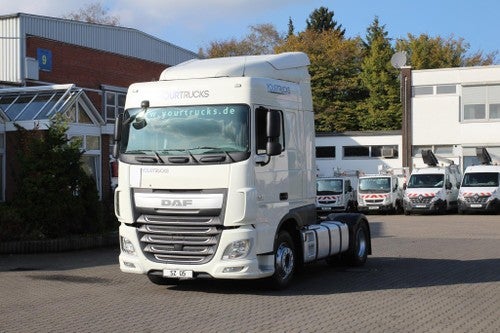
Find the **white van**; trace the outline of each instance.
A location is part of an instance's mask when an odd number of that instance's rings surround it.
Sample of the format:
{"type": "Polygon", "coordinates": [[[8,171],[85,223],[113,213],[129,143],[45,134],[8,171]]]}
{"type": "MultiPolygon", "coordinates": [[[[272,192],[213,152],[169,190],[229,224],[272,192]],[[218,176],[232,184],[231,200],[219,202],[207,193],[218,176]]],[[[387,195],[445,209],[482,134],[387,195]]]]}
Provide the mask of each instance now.
{"type": "Polygon", "coordinates": [[[408,215],[412,213],[431,213],[433,212],[442,214],[451,211],[456,210],[458,205],[457,201],[461,179],[461,174],[458,166],[453,164],[446,166],[437,166],[437,159],[431,151],[422,151],[424,161],[430,167],[413,170],[407,184],[405,186],[405,190],[403,198],[403,204],[404,214],[408,215]]]}
{"type": "Polygon", "coordinates": [[[466,212],[500,212],[500,166],[494,165],[479,165],[475,166],[469,166],[465,171],[458,197],[458,212],[462,214],[466,212]]]}
{"type": "Polygon", "coordinates": [[[316,183],[317,189],[316,204],[318,215],[326,215],[335,212],[350,212],[355,211],[357,206],[356,197],[356,192],[351,183],[351,179],[348,177],[331,177],[327,178],[318,178],[316,183]]]}

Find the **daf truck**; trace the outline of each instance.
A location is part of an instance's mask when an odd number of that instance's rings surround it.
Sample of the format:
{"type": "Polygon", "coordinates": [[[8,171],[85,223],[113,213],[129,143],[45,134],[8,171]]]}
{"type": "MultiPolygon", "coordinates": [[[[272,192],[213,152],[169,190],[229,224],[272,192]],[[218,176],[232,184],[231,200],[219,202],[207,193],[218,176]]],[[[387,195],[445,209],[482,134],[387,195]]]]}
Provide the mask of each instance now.
{"type": "Polygon", "coordinates": [[[144,274],[155,284],[172,284],[184,279],[208,278],[223,279],[266,279],[273,288],[286,288],[301,265],[323,258],[331,263],[342,262],[351,265],[363,265],[371,251],[370,226],[363,214],[339,214],[320,221],[317,217],[315,204],[316,190],[315,137],[308,57],[305,53],[293,52],[273,55],[231,57],[188,61],[166,69],[161,73],[159,81],[131,84],[127,93],[124,113],[115,120],[115,154],[119,164],[118,185],[115,191],[115,213],[120,223],[119,232],[121,252],[118,258],[122,272],[144,274]]]}

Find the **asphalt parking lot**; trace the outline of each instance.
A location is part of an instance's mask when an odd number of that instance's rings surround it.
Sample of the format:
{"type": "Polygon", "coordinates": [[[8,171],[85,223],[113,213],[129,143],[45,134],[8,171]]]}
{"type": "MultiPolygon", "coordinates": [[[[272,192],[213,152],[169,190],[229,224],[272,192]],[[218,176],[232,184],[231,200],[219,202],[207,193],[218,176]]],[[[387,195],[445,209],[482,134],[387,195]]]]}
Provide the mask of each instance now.
{"type": "Polygon", "coordinates": [[[373,241],[373,254],[363,268],[330,267],[324,261],[309,265],[289,289],[277,292],[268,290],[255,281],[225,281],[203,280],[188,281],[177,286],[159,286],[151,284],[145,276],[120,273],[117,261],[118,249],[110,248],[51,254],[27,255],[0,255],[0,332],[305,332],[500,332],[500,215],[453,215],[435,216],[369,215],[373,241]]]}

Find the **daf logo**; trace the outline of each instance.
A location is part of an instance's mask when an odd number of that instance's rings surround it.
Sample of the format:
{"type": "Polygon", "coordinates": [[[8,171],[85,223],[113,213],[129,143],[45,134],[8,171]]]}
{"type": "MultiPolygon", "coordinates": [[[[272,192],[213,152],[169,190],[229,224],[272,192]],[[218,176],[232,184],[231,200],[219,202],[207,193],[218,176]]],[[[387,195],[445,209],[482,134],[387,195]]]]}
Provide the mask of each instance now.
{"type": "Polygon", "coordinates": [[[193,205],[193,201],[189,199],[166,199],[161,201],[161,205],[167,207],[186,207],[191,206],[193,205]]]}

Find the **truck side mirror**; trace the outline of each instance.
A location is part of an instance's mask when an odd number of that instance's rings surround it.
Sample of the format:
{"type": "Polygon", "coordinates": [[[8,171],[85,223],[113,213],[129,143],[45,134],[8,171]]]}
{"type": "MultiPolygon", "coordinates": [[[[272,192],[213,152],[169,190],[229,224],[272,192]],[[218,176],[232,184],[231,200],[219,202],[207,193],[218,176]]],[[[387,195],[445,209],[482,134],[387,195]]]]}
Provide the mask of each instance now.
{"type": "Polygon", "coordinates": [[[267,139],[266,148],[266,154],[269,156],[275,156],[281,154],[282,150],[282,147],[279,141],[279,139],[281,132],[281,115],[279,111],[275,110],[268,110],[266,120],[266,135],[267,139]]]}
{"type": "Polygon", "coordinates": [[[119,150],[118,148],[121,140],[121,136],[123,123],[123,114],[119,114],[115,119],[114,131],[114,135],[113,137],[114,143],[112,156],[116,159],[118,158],[119,154],[119,150]]]}
{"type": "Polygon", "coordinates": [[[403,190],[406,190],[407,188],[407,184],[405,183],[403,183],[403,190]]]}

